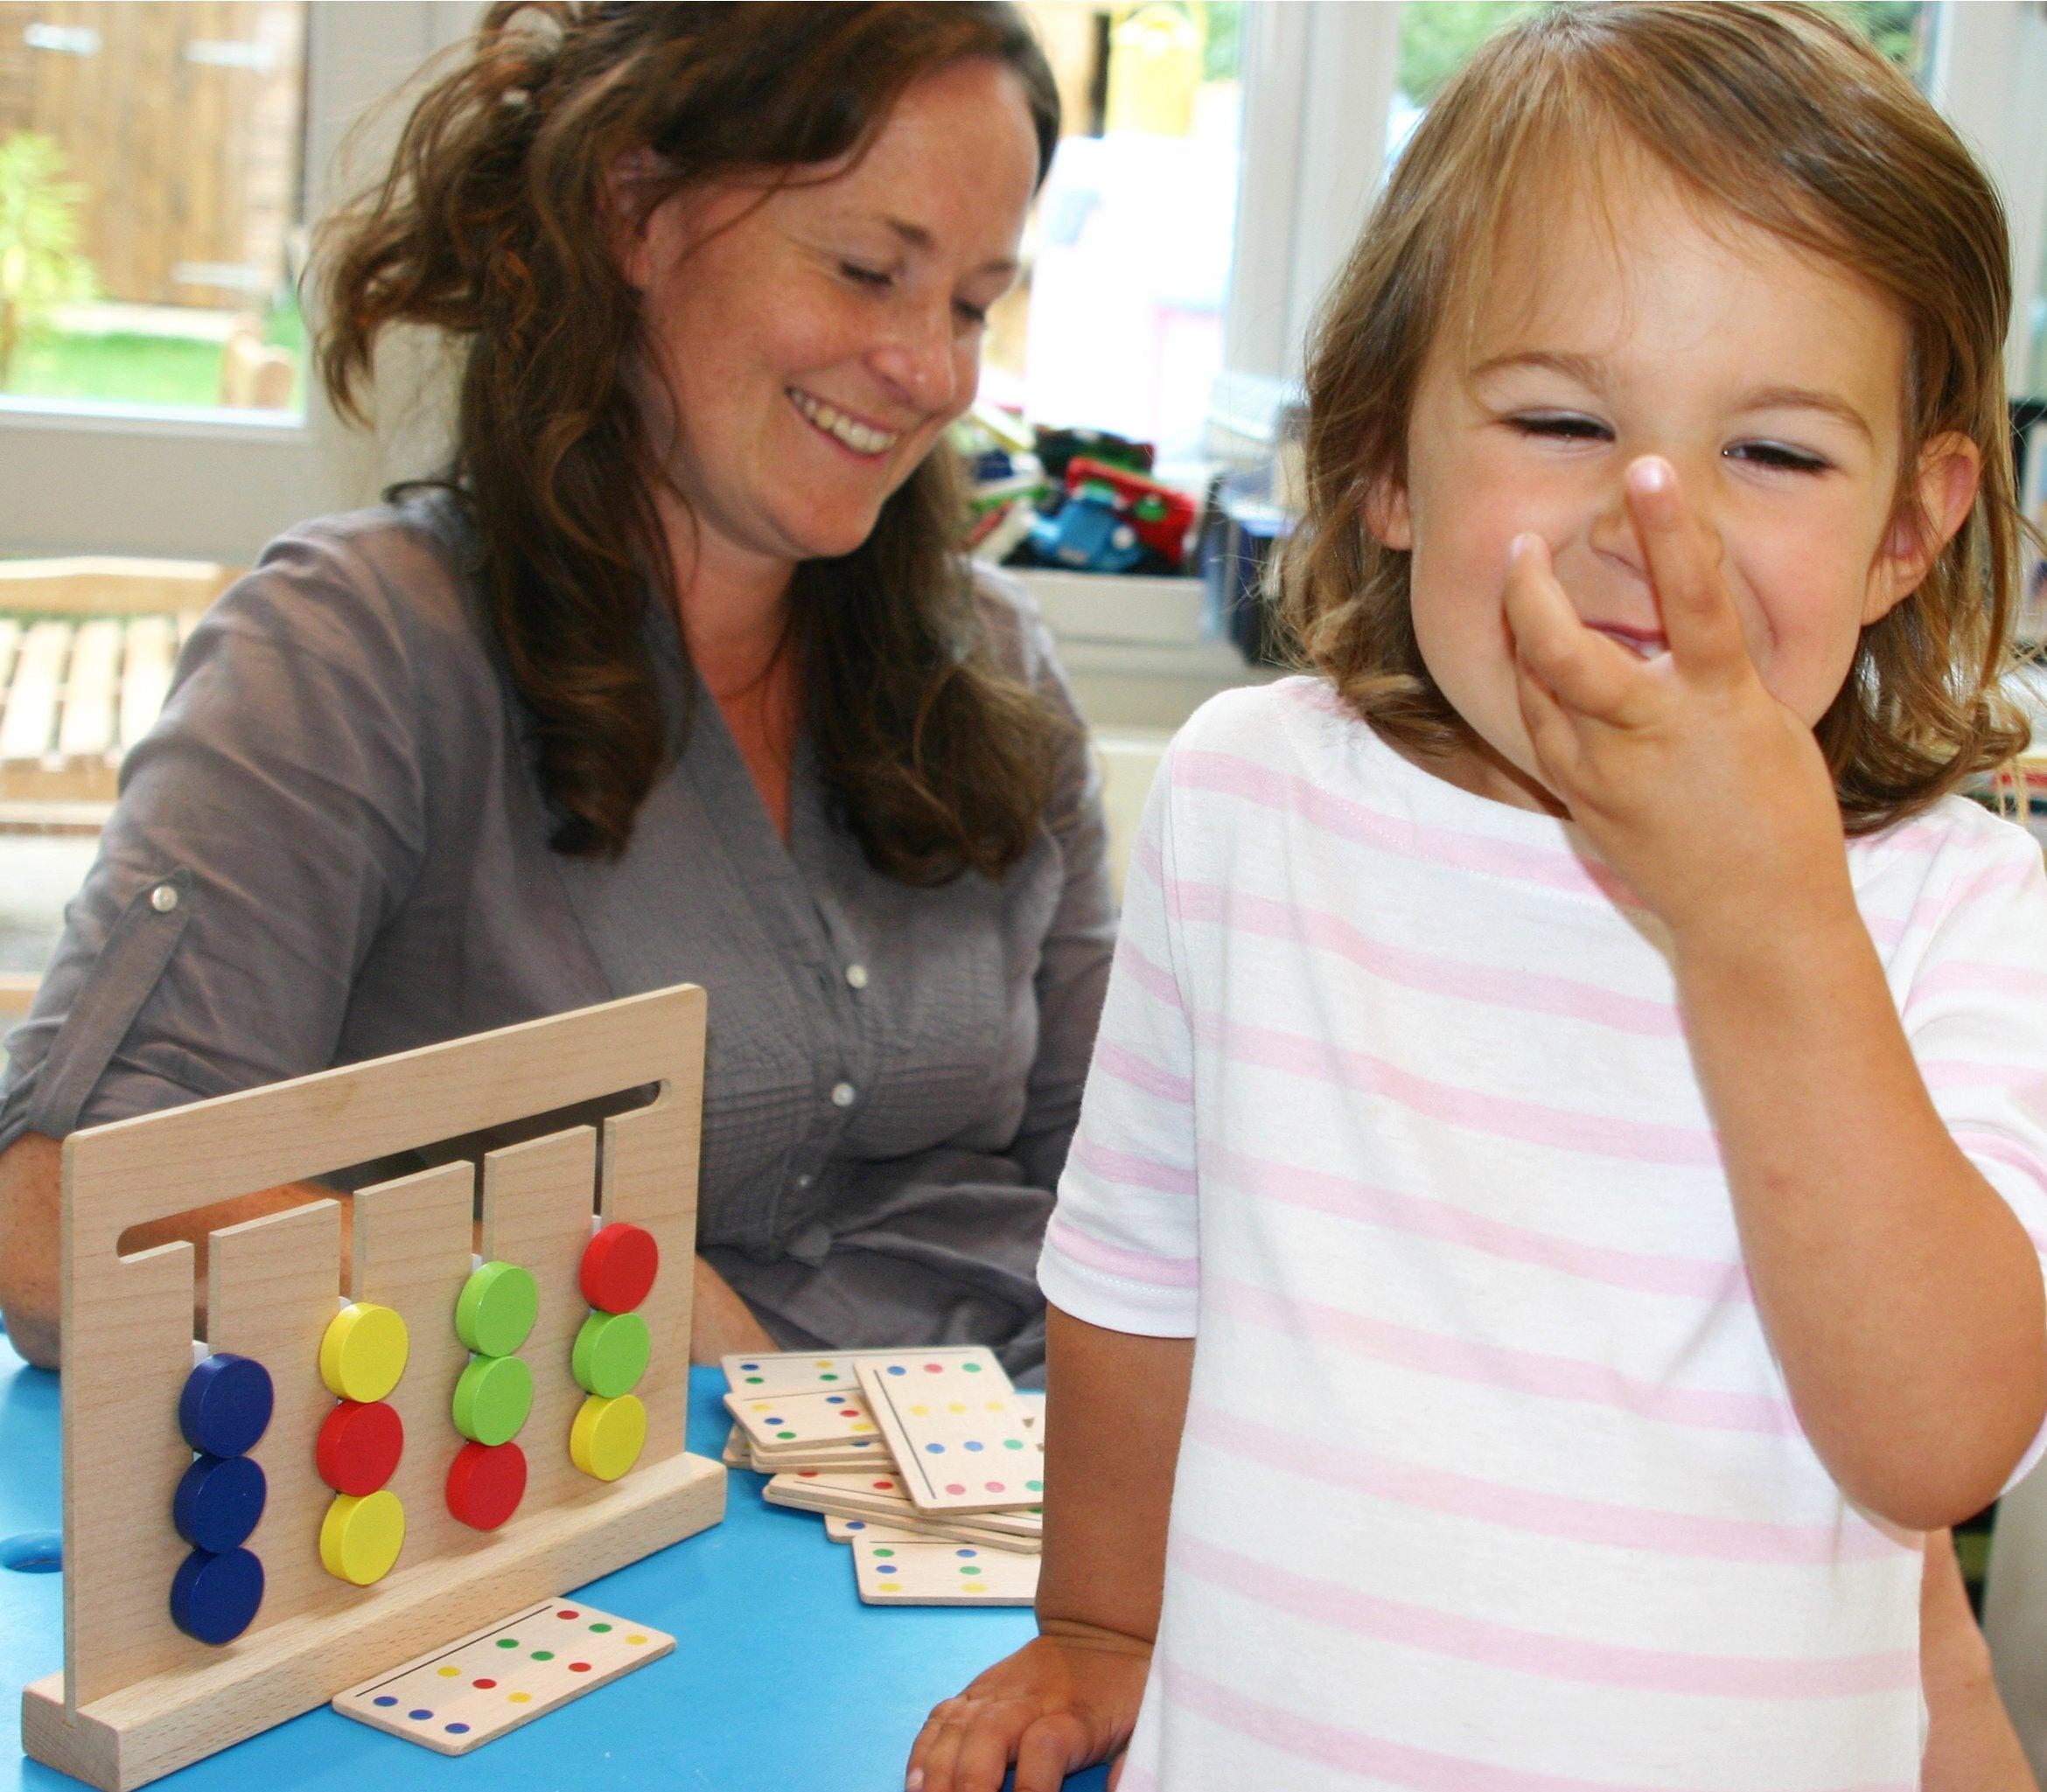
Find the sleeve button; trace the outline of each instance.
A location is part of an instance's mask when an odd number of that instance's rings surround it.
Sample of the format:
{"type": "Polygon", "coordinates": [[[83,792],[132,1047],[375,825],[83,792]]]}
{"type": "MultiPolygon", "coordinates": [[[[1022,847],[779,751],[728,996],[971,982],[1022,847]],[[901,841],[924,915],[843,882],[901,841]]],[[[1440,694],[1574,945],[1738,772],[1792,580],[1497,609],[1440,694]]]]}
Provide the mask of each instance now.
{"type": "Polygon", "coordinates": [[[863,964],[855,963],[847,966],[844,973],[846,983],[855,990],[862,990],[867,987],[870,980],[868,971],[863,964]]]}
{"type": "Polygon", "coordinates": [[[833,1104],[841,1108],[849,1107],[856,1098],[856,1091],[850,1083],[842,1081],[835,1084],[830,1091],[830,1098],[833,1104]]]}
{"type": "Polygon", "coordinates": [[[152,908],[159,913],[168,913],[178,906],[180,896],[175,887],[168,883],[157,885],[150,893],[150,901],[152,908]]]}

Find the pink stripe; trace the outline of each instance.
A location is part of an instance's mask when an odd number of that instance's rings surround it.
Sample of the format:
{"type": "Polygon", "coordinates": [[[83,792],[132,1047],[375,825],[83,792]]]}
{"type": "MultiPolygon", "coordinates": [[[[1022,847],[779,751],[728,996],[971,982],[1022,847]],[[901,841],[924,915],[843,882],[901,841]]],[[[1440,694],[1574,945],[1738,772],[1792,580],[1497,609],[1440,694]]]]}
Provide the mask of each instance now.
{"type": "Polygon", "coordinates": [[[2033,1093],[2037,1104],[2047,1107],[2047,1066],[1983,1061],[1927,1059],[1919,1061],[1918,1070],[1929,1090],[1995,1091],[2033,1093]]]}
{"type": "Polygon", "coordinates": [[[1091,1073],[1100,1072],[1163,1099],[1184,1105],[1191,1104],[1194,1086],[1192,1080],[1155,1065],[1136,1052],[1113,1041],[1099,1039],[1093,1055],[1091,1073]]]}
{"type": "Polygon", "coordinates": [[[1169,1572],[1177,1571],[1270,1610],[1394,1645],[1534,1677],[1639,1692],[1776,1702],[1864,1696],[1917,1690],[1920,1677],[1916,1649],[1812,1658],[1708,1655],[1598,1642],[1513,1627],[1387,1598],[1296,1572],[1192,1536],[1176,1525],[1169,1540],[1169,1572]]]}
{"type": "Polygon", "coordinates": [[[1627,1033],[1668,1038],[1681,1034],[1681,1022],[1673,1003],[1639,998],[1574,980],[1410,951],[1371,938],[1342,917],[1320,910],[1298,907],[1213,884],[1180,883],[1178,912],[1187,920],[1217,924],[1238,932],[1305,945],[1343,958],[1382,981],[1507,1010],[1546,1014],[1580,1020],[1627,1033]]]}
{"type": "Polygon", "coordinates": [[[1790,1404],[1764,1395],[1673,1386],[1626,1376],[1605,1364],[1433,1334],[1317,1303],[1302,1301],[1217,1273],[1204,1285],[1205,1310],[1417,1372],[1514,1392],[1606,1407],[1655,1422],[1700,1429],[1791,1437],[1802,1435],[1790,1404]]]}
{"type": "Polygon", "coordinates": [[[1249,1196],[1452,1244],[1509,1260],[1523,1262],[1578,1278],[1633,1291],[1684,1295],[1716,1302],[1747,1303],[1752,1296],[1742,1263],[1624,1251],[1574,1241],[1500,1222],[1431,1198],[1404,1194],[1385,1187],[1242,1154],[1219,1144],[1202,1147],[1203,1168],[1249,1196]]]}
{"type": "Polygon", "coordinates": [[[1918,1554],[1922,1539],[1890,1537],[1848,1510],[1839,1524],[1800,1525],[1688,1514],[1557,1496],[1379,1456],[1261,1423],[1197,1399],[1188,1407],[1185,1436],[1234,1457],[1402,1506],[1596,1546],[1632,1550],[1673,1558],[1759,1564],[1798,1563],[1827,1565],[1918,1554]]]}
{"type": "Polygon", "coordinates": [[[1071,1154],[1085,1168],[1106,1181],[1191,1196],[1197,1193],[1197,1182],[1194,1171],[1150,1157],[1127,1152],[1096,1142],[1083,1131],[1076,1137],[1071,1154]]]}
{"type": "Polygon", "coordinates": [[[1890,917],[1867,917],[1873,937],[1894,940],[1914,930],[1932,931],[1943,920],[1967,904],[2001,889],[2023,888],[2038,882],[2043,875],[2042,865],[2030,860],[1995,862],[1962,874],[1939,891],[1922,894],[1902,922],[1890,917]]]}
{"type": "Polygon", "coordinates": [[[1916,979],[1911,989],[1909,1006],[1916,1005],[1922,997],[1947,994],[1983,994],[2047,1003],[2047,973],[2024,966],[1953,959],[1931,968],[1916,979]]]}
{"type": "Polygon", "coordinates": [[[1109,1275],[1156,1286],[1184,1288],[1199,1286],[1198,1259],[1163,1259],[1107,1245],[1079,1230],[1056,1210],[1046,1228],[1047,1242],[1072,1259],[1109,1275]]]}
{"type": "Polygon", "coordinates": [[[1185,1011],[1177,979],[1170,969],[1155,962],[1137,946],[1132,936],[1126,932],[1119,939],[1114,951],[1114,969],[1182,1015],[1185,1011]]]}
{"type": "Polygon", "coordinates": [[[1590,1114],[1530,1103],[1418,1077],[1379,1056],[1311,1036],[1226,1021],[1226,1017],[1197,1012],[1191,1017],[1195,1040],[1236,1062],[1313,1078],[1401,1105],[1425,1117],[1470,1131],[1580,1154],[1671,1166],[1717,1168],[1721,1159],[1711,1131],[1590,1114]]]}
{"type": "MultiPolygon", "coordinates": [[[[1405,1792],[1684,1792],[1668,1782],[1630,1786],[1609,1778],[1591,1780],[1518,1768],[1410,1746],[1288,1711],[1191,1671],[1171,1657],[1163,1657],[1156,1670],[1165,1698],[1171,1705],[1281,1754],[1405,1789],[1405,1792]]],[[[1839,1792],[1917,1792],[1917,1779],[1839,1789],[1839,1792]]],[[[1127,1769],[1118,1792],[1157,1792],[1156,1780],[1134,1781],[1127,1769]]]]}
{"type": "MultiPolygon", "coordinates": [[[[1967,1155],[1990,1158],[2020,1170],[2044,1189],[2047,1189],[2047,1167],[2036,1156],[2012,1143],[1995,1135],[1958,1127],[1950,1131],[1952,1140],[1967,1155]]],[[[2037,1245],[2043,1242],[2028,1228],[2037,1245]]]]}

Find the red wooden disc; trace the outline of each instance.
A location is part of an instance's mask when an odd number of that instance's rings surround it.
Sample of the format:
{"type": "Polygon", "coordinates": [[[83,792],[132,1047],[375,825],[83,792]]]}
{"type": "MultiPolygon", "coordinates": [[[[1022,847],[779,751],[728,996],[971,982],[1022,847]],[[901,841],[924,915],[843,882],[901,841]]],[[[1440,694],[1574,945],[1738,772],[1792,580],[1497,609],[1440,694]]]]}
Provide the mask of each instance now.
{"type": "Polygon", "coordinates": [[[513,1441],[489,1447],[474,1441],[465,1444],[452,1461],[446,1484],[446,1499],[450,1511],[461,1523],[481,1531],[494,1530],[511,1517],[526,1492],[527,1464],[520,1448],[513,1441]]]}
{"type": "Polygon", "coordinates": [[[316,1465],[322,1482],[341,1494],[360,1496],[377,1491],[389,1481],[401,1458],[404,1442],[403,1425],[397,1412],[387,1403],[344,1401],[335,1407],[320,1427],[316,1444],[316,1465]]]}
{"type": "Polygon", "coordinates": [[[654,1281],[659,1267],[659,1246],[651,1233],[625,1222],[605,1225],[591,1238],[582,1259],[578,1282],[590,1306],[609,1313],[625,1313],[637,1307],[646,1298],[654,1281]]]}

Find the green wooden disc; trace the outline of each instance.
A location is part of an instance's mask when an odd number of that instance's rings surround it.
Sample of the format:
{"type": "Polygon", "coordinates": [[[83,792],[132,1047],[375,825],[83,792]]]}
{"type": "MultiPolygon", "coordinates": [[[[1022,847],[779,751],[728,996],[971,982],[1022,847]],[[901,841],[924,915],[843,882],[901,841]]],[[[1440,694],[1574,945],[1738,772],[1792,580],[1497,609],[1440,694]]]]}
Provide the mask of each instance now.
{"type": "Polygon", "coordinates": [[[572,1372],[577,1383],[589,1393],[613,1399],[630,1392],[646,1371],[651,1354],[651,1336],[646,1322],[638,1311],[614,1314],[593,1311],[579,1330],[572,1351],[572,1372]]]}
{"type": "Polygon", "coordinates": [[[491,1447],[509,1441],[522,1426],[530,1411],[534,1391],[531,1372],[525,1361],[514,1356],[479,1356],[472,1360],[458,1379],[452,1403],[453,1423],[459,1433],[474,1441],[491,1447]]]}
{"type": "Polygon", "coordinates": [[[456,1331],[465,1347],[478,1355],[507,1357],[520,1349],[534,1324],[538,1311],[538,1287],[531,1273],[520,1266],[500,1260],[484,1264],[470,1275],[458,1298],[455,1319],[456,1331]]]}

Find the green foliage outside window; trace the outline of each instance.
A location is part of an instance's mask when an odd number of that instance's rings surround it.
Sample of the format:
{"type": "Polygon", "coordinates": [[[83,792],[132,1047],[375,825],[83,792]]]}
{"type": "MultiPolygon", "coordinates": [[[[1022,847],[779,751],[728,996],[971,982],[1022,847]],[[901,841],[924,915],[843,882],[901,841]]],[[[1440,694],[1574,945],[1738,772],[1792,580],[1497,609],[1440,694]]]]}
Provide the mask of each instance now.
{"type": "Polygon", "coordinates": [[[57,307],[89,298],[96,283],[92,265],[78,249],[78,211],[84,199],[83,189],[64,179],[61,152],[53,139],[38,133],[17,132],[0,139],[0,388],[7,384],[15,354],[25,331],[47,317],[57,307]]]}

